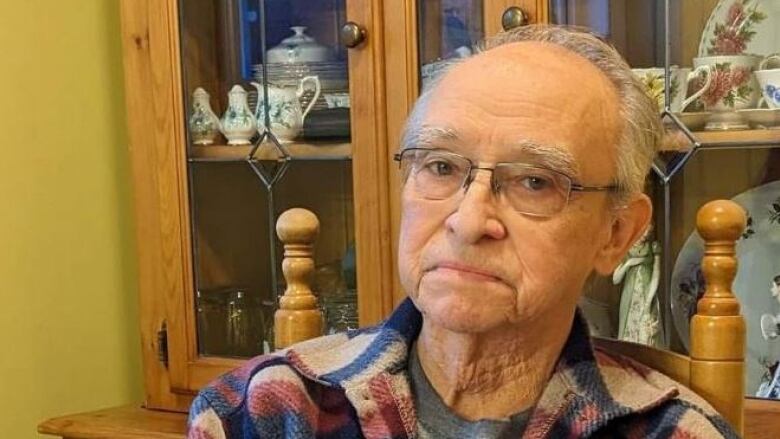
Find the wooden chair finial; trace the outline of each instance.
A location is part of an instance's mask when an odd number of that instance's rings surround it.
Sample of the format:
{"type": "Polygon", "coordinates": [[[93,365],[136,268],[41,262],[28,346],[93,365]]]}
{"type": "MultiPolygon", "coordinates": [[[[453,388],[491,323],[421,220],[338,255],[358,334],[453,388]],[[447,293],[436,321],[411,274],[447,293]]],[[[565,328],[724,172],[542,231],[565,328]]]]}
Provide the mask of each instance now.
{"type": "Polygon", "coordinates": [[[732,425],[741,434],[743,429],[745,382],[745,357],[746,335],[745,322],[740,313],[740,304],[731,289],[737,271],[736,242],[744,231],[746,220],[744,209],[732,201],[718,200],[707,203],[697,213],[697,229],[705,244],[701,267],[706,284],[704,296],[698,302],[696,314],[692,317],[690,329],[691,389],[707,399],[732,425]]]}
{"type": "Polygon", "coordinates": [[[276,226],[277,235],[284,245],[284,257],[282,268],[287,286],[274,317],[275,331],[275,348],[280,349],[302,341],[322,335],[323,320],[317,300],[310,287],[314,271],[313,244],[319,231],[319,221],[312,212],[301,208],[294,208],[286,211],[278,218],[276,226]]]}
{"type": "Polygon", "coordinates": [[[743,208],[734,202],[726,200],[716,200],[703,205],[699,210],[697,214],[697,229],[701,237],[706,241],[727,241],[733,243],[739,239],[746,226],[746,216],[743,208]]]}
{"type": "Polygon", "coordinates": [[[707,286],[704,296],[698,301],[698,314],[703,315],[721,316],[725,315],[739,316],[739,304],[731,290],[732,283],[736,275],[737,265],[735,246],[746,225],[746,217],[743,208],[734,202],[723,200],[716,200],[703,205],[697,213],[697,229],[705,244],[705,251],[702,260],[702,270],[707,286]]]}
{"type": "Polygon", "coordinates": [[[278,237],[285,245],[292,244],[301,244],[311,246],[316,239],[319,232],[319,221],[315,214],[306,209],[300,208],[291,208],[281,214],[276,223],[276,229],[278,237]]]}

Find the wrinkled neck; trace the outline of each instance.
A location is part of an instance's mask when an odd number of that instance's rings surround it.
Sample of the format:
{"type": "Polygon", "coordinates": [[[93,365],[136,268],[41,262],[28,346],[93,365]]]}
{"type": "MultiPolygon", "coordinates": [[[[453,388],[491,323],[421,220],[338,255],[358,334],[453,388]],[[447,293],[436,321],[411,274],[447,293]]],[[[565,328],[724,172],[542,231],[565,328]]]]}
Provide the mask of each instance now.
{"type": "Polygon", "coordinates": [[[467,420],[490,419],[504,419],[533,406],[543,391],[552,372],[571,329],[574,310],[570,313],[561,313],[527,322],[501,327],[486,333],[473,333],[453,332],[425,319],[416,347],[420,362],[427,378],[446,405],[467,420]]]}

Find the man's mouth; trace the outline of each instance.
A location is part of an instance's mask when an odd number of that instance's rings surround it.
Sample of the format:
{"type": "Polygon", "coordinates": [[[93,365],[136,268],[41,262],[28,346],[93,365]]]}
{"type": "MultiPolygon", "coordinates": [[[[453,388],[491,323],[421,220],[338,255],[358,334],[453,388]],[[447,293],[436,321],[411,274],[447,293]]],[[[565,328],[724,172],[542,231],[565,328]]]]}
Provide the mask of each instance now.
{"type": "Polygon", "coordinates": [[[456,262],[447,261],[435,264],[429,271],[439,271],[443,273],[449,272],[460,276],[478,280],[503,282],[502,278],[493,271],[469,265],[456,262]]]}

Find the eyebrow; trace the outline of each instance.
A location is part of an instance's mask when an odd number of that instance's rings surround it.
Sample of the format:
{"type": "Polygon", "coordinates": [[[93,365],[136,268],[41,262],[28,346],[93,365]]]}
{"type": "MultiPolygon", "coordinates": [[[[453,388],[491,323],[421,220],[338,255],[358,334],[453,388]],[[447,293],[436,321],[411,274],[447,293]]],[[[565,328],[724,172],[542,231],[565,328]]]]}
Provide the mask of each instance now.
{"type": "Polygon", "coordinates": [[[534,164],[560,172],[570,177],[574,178],[579,176],[579,168],[575,159],[568,151],[558,146],[550,145],[528,140],[523,140],[509,147],[518,150],[523,154],[532,158],[534,164]]]}
{"type": "MultiPolygon", "coordinates": [[[[507,148],[520,153],[529,158],[534,165],[545,167],[565,174],[573,178],[579,176],[579,169],[576,161],[570,153],[561,147],[525,139],[509,145],[507,148]]],[[[433,148],[454,143],[460,143],[461,139],[456,130],[450,128],[425,125],[411,128],[404,132],[401,149],[416,148],[433,148]]]]}
{"type": "Polygon", "coordinates": [[[455,130],[450,128],[422,125],[424,126],[413,127],[405,131],[401,141],[402,149],[414,148],[430,148],[442,143],[451,143],[460,142],[461,139],[455,130]]]}

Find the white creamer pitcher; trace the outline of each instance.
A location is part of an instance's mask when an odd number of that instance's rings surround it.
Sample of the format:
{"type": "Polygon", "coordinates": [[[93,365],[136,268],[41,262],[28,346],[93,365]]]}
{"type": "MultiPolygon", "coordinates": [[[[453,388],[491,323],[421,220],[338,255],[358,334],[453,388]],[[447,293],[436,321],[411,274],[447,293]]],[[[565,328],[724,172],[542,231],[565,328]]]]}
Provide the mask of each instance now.
{"type": "Polygon", "coordinates": [[[264,105],[263,86],[256,82],[251,82],[258,92],[258,98],[255,113],[259,129],[264,129],[266,121],[265,116],[265,109],[268,108],[270,130],[280,142],[290,142],[300,135],[303,127],[303,121],[319,97],[321,90],[321,85],[318,76],[306,76],[300,80],[297,88],[290,86],[280,86],[268,83],[268,106],[264,105]],[[302,109],[300,99],[304,92],[304,88],[307,81],[314,85],[315,93],[306,108],[302,109]]]}

